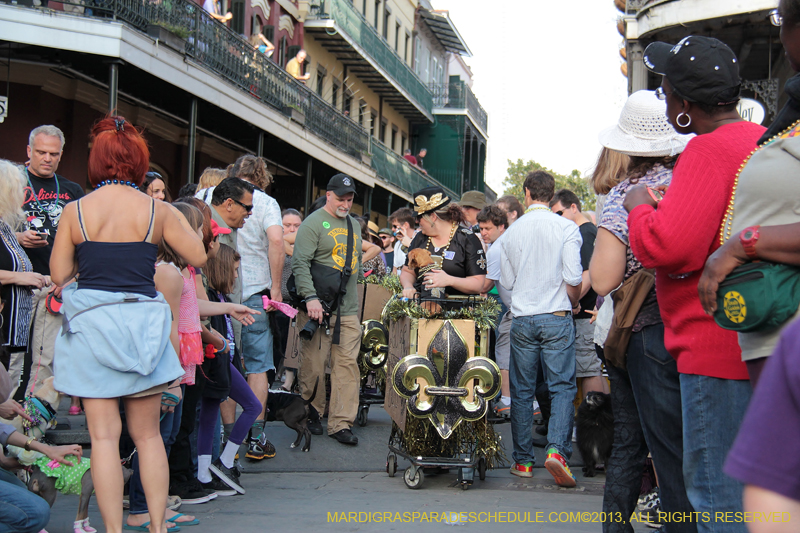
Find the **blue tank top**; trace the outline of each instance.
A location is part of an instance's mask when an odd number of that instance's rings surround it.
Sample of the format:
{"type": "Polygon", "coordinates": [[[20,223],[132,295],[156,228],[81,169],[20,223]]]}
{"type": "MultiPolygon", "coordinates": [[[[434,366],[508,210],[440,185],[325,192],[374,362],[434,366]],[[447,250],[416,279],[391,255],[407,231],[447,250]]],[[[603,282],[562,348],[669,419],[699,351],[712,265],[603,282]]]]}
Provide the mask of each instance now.
{"type": "Polygon", "coordinates": [[[106,242],[90,241],[85,231],[82,218],[81,202],[79,199],[77,206],[80,229],[85,240],[76,246],[76,255],[79,277],[78,288],[101,290],[109,292],[121,292],[141,294],[153,298],[157,295],[154,282],[155,268],[158,246],[150,242],[153,225],[155,200],[151,200],[151,210],[149,226],[144,240],[139,242],[106,242]]]}

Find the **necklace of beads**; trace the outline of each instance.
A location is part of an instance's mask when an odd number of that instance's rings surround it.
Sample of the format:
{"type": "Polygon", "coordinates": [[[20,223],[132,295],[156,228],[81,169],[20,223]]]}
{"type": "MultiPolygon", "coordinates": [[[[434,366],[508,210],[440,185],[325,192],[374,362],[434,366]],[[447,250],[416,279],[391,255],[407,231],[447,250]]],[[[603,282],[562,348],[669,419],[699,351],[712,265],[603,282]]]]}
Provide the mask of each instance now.
{"type": "Polygon", "coordinates": [[[752,151],[742,163],[737,172],[734,180],[733,189],[720,232],[720,245],[725,244],[725,241],[731,237],[732,231],[735,198],[739,177],[741,173],[754,154],[759,150],[780,139],[795,137],[800,135],[800,119],[786,129],[770,138],[770,139],[752,151]]]}
{"type": "Polygon", "coordinates": [[[541,205],[533,204],[525,210],[525,214],[526,214],[535,210],[540,210],[544,211],[551,212],[551,209],[543,205],[541,205]]]}
{"type": "MultiPolygon", "coordinates": [[[[452,225],[450,234],[447,242],[443,247],[439,247],[438,250],[446,250],[448,249],[453,238],[456,232],[458,225],[457,223],[453,223],[452,225]]],[[[429,235],[426,246],[426,249],[430,250],[430,247],[432,247],[432,240],[429,235]]]]}
{"type": "Polygon", "coordinates": [[[95,190],[96,190],[106,185],[118,184],[123,185],[127,185],[139,191],[139,187],[134,183],[130,181],[126,181],[114,179],[112,180],[108,180],[102,181],[97,185],[95,186],[95,190]]]}

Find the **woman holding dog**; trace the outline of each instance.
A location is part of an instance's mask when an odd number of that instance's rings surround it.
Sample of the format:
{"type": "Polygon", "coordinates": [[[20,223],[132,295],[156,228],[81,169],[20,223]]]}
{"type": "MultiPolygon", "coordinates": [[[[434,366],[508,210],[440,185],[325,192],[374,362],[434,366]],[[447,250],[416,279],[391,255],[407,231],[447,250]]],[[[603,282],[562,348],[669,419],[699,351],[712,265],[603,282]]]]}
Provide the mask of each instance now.
{"type": "MultiPolygon", "coordinates": [[[[611,385],[611,403],[614,415],[614,439],[611,455],[607,463],[603,511],[627,517],[635,510],[641,484],[642,468],[649,449],[659,478],[662,510],[666,512],[693,512],[687,497],[682,471],[681,409],[680,382],[676,363],[664,346],[664,329],[655,288],[651,288],[634,321],[633,330],[627,349],[627,365],[607,359],[607,369],[611,385]]],[[[599,295],[605,296],[643,269],[631,250],[628,225],[628,214],[622,205],[629,190],[637,184],[653,188],[669,186],[676,157],[686,145],[688,138],[678,134],[666,120],[664,103],[650,91],[638,91],[630,96],[621,113],[619,123],[601,132],[600,141],[606,149],[617,151],[631,157],[622,181],[610,190],[602,213],[590,269],[591,284],[599,295]]],[[[633,530],[627,521],[604,523],[603,532],[628,532],[633,530]]],[[[670,523],[670,531],[696,532],[696,524],[690,523],[670,523]]]]}
{"type": "Polygon", "coordinates": [[[184,374],[170,341],[172,316],[165,298],[155,290],[154,279],[158,243],[163,240],[190,264],[201,266],[207,261],[202,241],[166,203],[156,201],[138,190],[148,169],[149,151],[141,133],[121,116],[109,116],[97,123],[92,130],[92,146],[88,163],[88,178],[95,191],[64,209],[51,258],[51,277],[62,287],[78,276],[78,281],[65,287],[63,294],[64,327],[56,342],[54,363],[55,387],[64,393],[82,397],[92,446],[92,476],[102,517],[108,532],[121,533],[123,522],[121,502],[123,489],[119,452],[121,425],[118,398],[124,401],[128,429],[140,456],[142,481],[151,517],[150,532],[160,533],[166,530],[165,515],[169,470],[159,426],[161,396],[168,384],[184,374]]]}
{"type": "Polygon", "coordinates": [[[481,293],[485,280],[487,262],[480,239],[470,230],[460,227],[460,223],[464,220],[460,207],[451,200],[441,187],[429,187],[414,193],[414,209],[417,215],[420,232],[414,237],[409,246],[409,253],[400,276],[404,297],[412,298],[417,294],[437,294],[436,289],[443,289],[441,298],[447,295],[476,295],[481,293]],[[416,249],[424,250],[422,257],[433,258],[424,264],[415,263],[412,257],[420,255],[410,253],[416,249]]]}

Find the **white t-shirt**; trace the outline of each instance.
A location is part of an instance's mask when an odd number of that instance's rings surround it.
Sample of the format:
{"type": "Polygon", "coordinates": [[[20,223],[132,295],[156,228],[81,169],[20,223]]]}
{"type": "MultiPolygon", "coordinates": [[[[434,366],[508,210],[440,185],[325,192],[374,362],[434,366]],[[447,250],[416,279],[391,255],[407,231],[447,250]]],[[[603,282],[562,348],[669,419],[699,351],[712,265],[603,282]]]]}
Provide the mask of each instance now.
{"type": "MultiPolygon", "coordinates": [[[[268,254],[269,248],[269,240],[266,232],[269,227],[282,225],[281,211],[277,201],[262,191],[256,189],[253,194],[253,210],[251,214],[245,221],[244,225],[238,232],[238,251],[241,256],[242,294],[242,301],[246,301],[251,296],[264,290],[273,288],[268,254]]],[[[210,205],[214,187],[205,190],[199,191],[195,195],[210,205]]]]}
{"type": "Polygon", "coordinates": [[[502,242],[505,232],[494,242],[490,245],[486,254],[487,260],[487,271],[486,278],[495,282],[495,286],[502,301],[509,309],[511,305],[511,292],[507,290],[500,284],[501,270],[502,242]]]}

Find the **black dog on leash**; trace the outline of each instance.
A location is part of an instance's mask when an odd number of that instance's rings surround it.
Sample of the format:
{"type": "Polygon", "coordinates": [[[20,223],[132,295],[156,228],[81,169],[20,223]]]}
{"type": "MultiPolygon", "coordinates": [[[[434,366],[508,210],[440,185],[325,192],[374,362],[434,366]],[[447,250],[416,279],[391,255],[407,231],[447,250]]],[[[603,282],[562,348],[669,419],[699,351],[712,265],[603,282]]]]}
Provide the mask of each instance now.
{"type": "Polygon", "coordinates": [[[291,444],[291,448],[297,448],[305,436],[305,443],[301,450],[307,453],[310,449],[311,432],[307,427],[309,416],[319,417],[311,403],[315,397],[319,380],[317,378],[311,397],[304,401],[301,395],[280,390],[276,391],[272,390],[268,393],[266,421],[283,421],[286,426],[297,432],[297,439],[291,444]]]}
{"type": "Polygon", "coordinates": [[[607,464],[612,451],[614,418],[609,394],[592,391],[586,394],[585,400],[579,407],[575,418],[577,445],[585,464],[583,471],[586,477],[594,477],[597,463],[607,464]]]}

